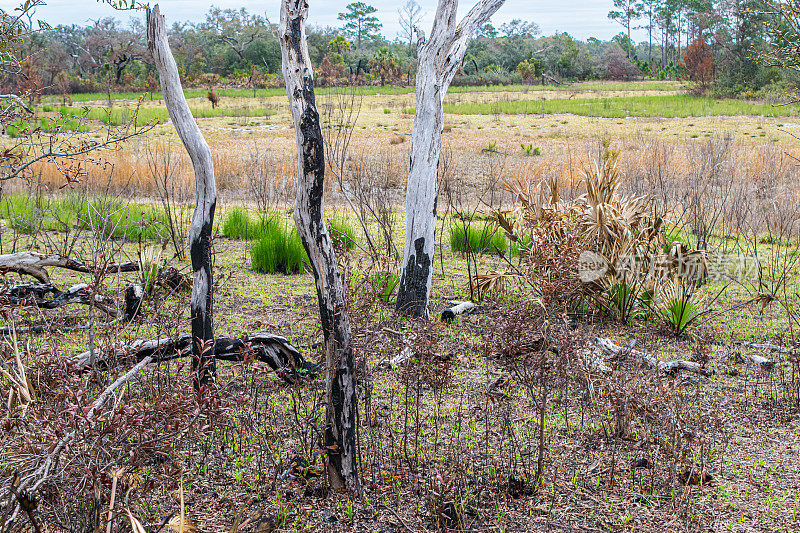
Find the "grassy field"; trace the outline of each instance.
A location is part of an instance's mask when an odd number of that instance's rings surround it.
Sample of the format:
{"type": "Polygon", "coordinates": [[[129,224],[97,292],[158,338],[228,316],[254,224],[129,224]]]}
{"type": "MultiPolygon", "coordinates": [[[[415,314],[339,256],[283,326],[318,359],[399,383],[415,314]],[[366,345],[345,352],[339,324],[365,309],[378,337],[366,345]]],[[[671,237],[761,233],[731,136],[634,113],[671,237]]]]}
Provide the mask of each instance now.
{"type": "MultiPolygon", "coordinates": [[[[503,93],[514,92],[547,91],[555,90],[560,91],[639,91],[643,90],[658,91],[678,91],[686,85],[682,83],[667,81],[661,82],[646,81],[625,83],[611,82],[588,82],[569,84],[558,86],[528,85],[513,85],[455,86],[450,88],[449,93],[494,92],[503,93]]],[[[263,97],[285,96],[285,88],[264,88],[255,90],[246,88],[216,88],[215,92],[222,97],[263,97]]],[[[378,86],[357,87],[352,90],[364,96],[414,94],[414,87],[385,85],[387,86],[378,86]]],[[[147,92],[111,92],[111,101],[162,99],[159,91],[151,93],[147,92]]],[[[102,93],[85,93],[69,95],[71,102],[100,102],[108,100],[108,94],[102,93]]],[[[183,92],[187,99],[207,97],[208,89],[188,89],[183,92]]],[[[316,89],[316,94],[325,95],[340,89],[320,87],[316,89]]],[[[55,95],[46,97],[46,102],[60,102],[64,97],[55,95]]]]}
{"type": "Polygon", "coordinates": [[[460,115],[515,114],[569,114],[582,116],[612,118],[645,117],[678,118],[712,116],[739,116],[743,115],[773,117],[796,117],[800,112],[800,105],[781,106],[740,100],[722,100],[706,97],[683,95],[670,95],[668,96],[643,96],[612,98],[533,100],[471,104],[450,104],[445,107],[445,112],[460,115]]]}
{"type": "MultiPolygon", "coordinates": [[[[104,529],[116,471],[119,530],[129,527],[128,510],[152,531],[181,508],[204,531],[365,531],[796,531],[800,529],[800,370],[796,354],[800,324],[800,230],[796,224],[800,182],[797,106],[773,107],[767,102],[714,100],[681,94],[685,86],[667,81],[540,86],[453,88],[447,100],[430,313],[434,318],[454,300],[476,299],[481,308],[450,323],[409,321],[393,310],[405,225],[403,199],[415,95],[406,87],[363,88],[341,185],[330,171],[326,177],[326,218],[331,221],[345,283],[358,361],[360,462],[364,499],[328,493],[317,444],[324,427],[323,378],[308,378],[287,386],[266,364],[219,361],[220,404],[198,411],[189,374],[190,361],[180,358],[149,366],[120,392],[105,416],[91,425],[83,418],[101,390],[133,365],[77,374],[64,361],[91,346],[127,346],[132,340],[172,337],[189,331],[188,290],[169,287],[148,274],[103,272],[106,261],[138,261],[146,272],[192,271],[185,243],[194,192],[192,168],[158,99],[143,99],[135,120],[158,125],[122,149],[101,153],[78,185],[62,190],[58,168],[38,167],[33,181],[5,186],[0,197],[0,254],[29,249],[69,256],[96,267],[88,274],[47,268],[57,288],[90,282],[103,300],[120,306],[131,282],[149,287],[139,319],[122,322],[82,303],[54,309],[4,303],[3,326],[18,328],[18,342],[5,342],[3,368],[15,372],[15,345],[37,397],[24,411],[5,400],[0,407],[4,436],[0,443],[0,476],[6,478],[45,455],[68,429],[81,435],[63,453],[58,471],[43,489],[36,514],[50,530],[104,529]],[[709,268],[731,267],[732,258],[758,258],[759,268],[734,279],[710,278],[688,297],[691,321],[678,336],[668,314],[683,302],[678,287],[617,285],[562,301],[566,282],[577,274],[575,237],[594,227],[598,241],[632,227],[609,225],[624,216],[654,229],[660,253],[702,248],[709,268]],[[580,202],[592,175],[618,178],[617,193],[600,216],[580,202]],[[687,360],[709,372],[660,375],[632,360],[629,346],[664,361],[687,360]],[[597,337],[607,337],[626,349],[602,371],[589,364],[597,337]],[[547,218],[556,204],[528,210],[553,189],[563,205],[577,201],[582,214],[547,218]],[[512,221],[519,238],[510,238],[496,223],[497,210],[512,221]],[[417,354],[407,366],[390,363],[407,346],[417,354]],[[584,217],[582,224],[565,232],[557,221],[584,217]],[[650,195],[652,212],[636,206],[639,195],[650,195]],[[45,323],[44,334],[19,329],[45,323]],[[755,362],[753,354],[771,359],[770,367],[755,362]],[[293,474],[307,460],[310,471],[293,474]]],[[[221,106],[212,110],[203,90],[187,91],[191,107],[212,149],[219,193],[214,232],[214,331],[230,337],[261,331],[283,335],[311,361],[324,360],[316,288],[292,226],[296,143],[282,90],[220,90],[221,106]]],[[[90,135],[102,136],[104,123],[131,120],[138,94],[117,94],[109,116],[100,95],[81,95],[88,108],[45,102],[40,119],[84,120],[90,135]]],[[[322,110],[337,100],[323,88],[318,101],[322,110]]],[[[1,377],[0,394],[8,398],[12,382],[1,377]]],[[[21,281],[7,273],[7,285],[21,281]]]]}

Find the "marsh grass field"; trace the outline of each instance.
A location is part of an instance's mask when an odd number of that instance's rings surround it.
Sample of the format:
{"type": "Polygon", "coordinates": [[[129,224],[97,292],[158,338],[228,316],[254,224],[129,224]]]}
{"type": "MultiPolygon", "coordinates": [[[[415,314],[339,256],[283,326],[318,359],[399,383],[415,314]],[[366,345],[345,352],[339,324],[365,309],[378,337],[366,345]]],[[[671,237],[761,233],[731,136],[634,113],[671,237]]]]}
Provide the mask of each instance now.
{"type": "MultiPolygon", "coordinates": [[[[117,397],[118,410],[92,428],[84,428],[78,414],[123,368],[99,374],[86,392],[78,382],[52,389],[68,357],[86,349],[188,332],[188,291],[156,289],[145,298],[141,320],[112,324],[82,304],[46,311],[21,304],[3,315],[6,327],[48,323],[48,334],[20,333],[28,376],[47,407],[30,409],[43,431],[34,440],[2,439],[0,473],[5,476],[46,443],[58,424],[82,429],[85,438],[70,447],[39,505],[40,518],[53,529],[83,530],[109,508],[111,466],[125,470],[125,506],[153,532],[185,499],[185,513],[204,531],[316,531],[796,531],[800,529],[800,368],[795,349],[800,303],[799,156],[800,106],[748,100],[716,100],[687,94],[687,85],[669,82],[580,83],[559,88],[530,86],[452,88],[447,98],[431,314],[434,319],[454,300],[474,299],[481,308],[450,323],[410,321],[397,316],[392,305],[405,227],[403,200],[414,105],[413,90],[407,87],[362,88],[342,184],[328,172],[325,215],[334,221],[352,318],[359,372],[359,446],[364,499],[329,496],[324,477],[285,475],[301,457],[317,469],[316,432],[324,412],[321,378],[286,385],[258,362],[220,363],[221,403],[209,413],[194,412],[189,362],[181,359],[150,366],[117,397]],[[631,321],[586,303],[569,313],[561,342],[583,355],[599,336],[666,361],[684,359],[701,363],[710,373],[662,376],[623,357],[611,361],[613,377],[578,371],[562,360],[516,358],[513,350],[536,342],[534,299],[522,276],[508,276],[479,289],[476,277],[521,271],[532,240],[513,241],[495,223],[498,210],[521,223],[520,190],[539,195],[538,183],[551,180],[564,202],[586,193],[585,181],[612,152],[620,175],[619,196],[649,195],[663,208],[673,241],[714,254],[735,253],[759,258],[761,267],[751,278],[707,281],[692,298],[703,314],[678,336],[659,314],[645,313],[631,321]],[[405,367],[390,363],[409,344],[421,356],[405,367]],[[762,354],[775,364],[765,369],[746,354],[762,354]],[[620,405],[625,405],[627,428],[621,431],[620,405]],[[384,252],[376,262],[368,241],[384,252]]],[[[194,196],[191,168],[157,95],[113,94],[114,108],[107,110],[104,94],[76,95],[62,112],[59,100],[44,101],[40,116],[57,121],[59,114],[95,132],[104,120],[124,122],[132,116],[155,127],[120,150],[104,152],[79,184],[59,190],[59,170],[41,165],[34,181],[4,188],[0,202],[0,254],[30,249],[97,262],[105,259],[149,261],[187,273],[192,269],[183,249],[194,196]]],[[[259,330],[283,335],[315,362],[324,359],[314,282],[298,250],[290,274],[278,273],[266,245],[291,241],[296,143],[283,89],[220,89],[221,104],[213,110],[204,90],[186,91],[190,106],[211,146],[220,193],[214,231],[215,332],[231,337],[259,330]]],[[[93,281],[97,291],[118,302],[140,273],[107,275],[93,281]]],[[[50,279],[64,288],[87,278],[53,269],[50,279]]],[[[320,107],[337,105],[337,92],[319,89],[320,107]]]]}

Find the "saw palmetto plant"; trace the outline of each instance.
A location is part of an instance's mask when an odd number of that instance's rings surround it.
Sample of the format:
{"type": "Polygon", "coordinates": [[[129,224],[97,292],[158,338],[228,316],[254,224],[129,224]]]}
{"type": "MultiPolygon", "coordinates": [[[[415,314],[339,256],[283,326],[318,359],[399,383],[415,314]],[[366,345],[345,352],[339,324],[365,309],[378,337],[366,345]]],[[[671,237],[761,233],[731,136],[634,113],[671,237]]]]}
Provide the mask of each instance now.
{"type": "MultiPolygon", "coordinates": [[[[518,246],[530,277],[535,277],[538,285],[555,280],[563,284],[567,280],[578,280],[577,265],[582,253],[589,253],[606,267],[590,280],[579,283],[580,291],[572,290],[572,294],[587,294],[601,312],[611,314],[626,323],[651,314],[657,297],[665,293],[658,288],[662,284],[672,286],[687,270],[687,265],[705,261],[705,256],[688,250],[674,230],[675,226],[666,223],[667,214],[648,196],[626,196],[620,193],[621,175],[617,167],[619,154],[604,143],[599,159],[584,172],[585,193],[572,200],[563,200],[559,193],[559,183],[554,177],[545,179],[534,185],[518,180],[507,187],[519,204],[519,216],[512,220],[507,214],[495,212],[494,216],[513,244],[525,242],[526,246],[518,246]],[[555,250],[560,261],[548,256],[547,249],[555,250]],[[571,257],[574,269],[564,262],[571,257]]],[[[689,302],[682,313],[677,313],[678,333],[693,325],[699,303],[689,298],[679,299],[673,290],[670,297],[677,302],[672,307],[678,308],[680,301],[689,302]]],[[[678,280],[688,290],[697,288],[699,282],[678,280]]]]}
{"type": "Polygon", "coordinates": [[[679,277],[674,277],[668,282],[661,285],[659,302],[656,306],[656,312],[673,334],[680,336],[687,332],[704,315],[703,308],[703,302],[690,283],[686,283],[679,277]]]}

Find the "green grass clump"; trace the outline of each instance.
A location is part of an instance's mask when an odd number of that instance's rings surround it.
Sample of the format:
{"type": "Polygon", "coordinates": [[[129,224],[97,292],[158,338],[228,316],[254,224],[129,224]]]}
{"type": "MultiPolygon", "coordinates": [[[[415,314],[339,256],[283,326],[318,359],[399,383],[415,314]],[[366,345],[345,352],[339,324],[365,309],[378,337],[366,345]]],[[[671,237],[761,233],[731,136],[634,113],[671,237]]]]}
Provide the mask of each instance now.
{"type": "Polygon", "coordinates": [[[253,270],[260,273],[268,273],[272,274],[279,273],[290,274],[301,273],[304,263],[310,262],[299,236],[295,230],[290,230],[279,224],[266,224],[258,240],[253,243],[251,250],[251,262],[253,270]]]}
{"type": "Polygon", "coordinates": [[[228,211],[222,224],[222,231],[223,235],[231,239],[240,240],[254,240],[259,239],[267,227],[273,225],[278,224],[274,214],[270,215],[266,213],[262,213],[259,219],[255,220],[249,217],[245,209],[241,207],[236,207],[228,211]]]}
{"type": "Polygon", "coordinates": [[[17,120],[9,123],[6,127],[6,132],[9,137],[13,138],[17,138],[27,134],[30,132],[30,125],[25,121],[21,120],[17,120]]]}
{"type": "Polygon", "coordinates": [[[484,225],[479,227],[470,225],[458,224],[451,227],[450,232],[450,239],[451,251],[465,253],[470,251],[482,254],[491,254],[504,253],[508,251],[508,241],[504,235],[493,227],[489,225],[484,225]]]}
{"type": "Polygon", "coordinates": [[[0,202],[0,218],[6,219],[10,227],[21,233],[28,234],[34,234],[40,229],[63,232],[68,232],[74,227],[80,214],[85,212],[85,199],[78,194],[72,193],[57,197],[42,196],[36,199],[24,193],[16,193],[8,197],[3,198],[0,202]]]}
{"type": "Polygon", "coordinates": [[[240,207],[235,207],[227,213],[222,225],[222,231],[223,235],[231,239],[242,240],[249,240],[257,238],[260,232],[260,225],[250,220],[245,210],[240,207]]]}
{"type": "Polygon", "coordinates": [[[350,250],[354,248],[356,243],[356,230],[352,223],[346,219],[337,217],[331,217],[327,222],[334,245],[338,248],[343,248],[350,250]]]}
{"type": "Polygon", "coordinates": [[[77,225],[85,229],[116,239],[122,239],[134,242],[162,240],[168,237],[168,224],[165,211],[161,207],[139,204],[131,204],[125,205],[117,202],[100,199],[96,199],[81,205],[81,211],[77,218],[77,225]]]}
{"type": "Polygon", "coordinates": [[[35,199],[23,193],[18,193],[0,200],[0,218],[6,219],[11,227],[20,233],[35,234],[41,229],[63,232],[68,232],[77,227],[103,236],[132,241],[156,241],[165,239],[169,236],[167,216],[162,207],[143,204],[128,204],[115,200],[96,198],[89,201],[77,194],[69,194],[57,197],[42,196],[35,199]]]}
{"type": "Polygon", "coordinates": [[[384,271],[373,274],[369,280],[373,290],[382,303],[389,303],[398,288],[400,280],[400,276],[394,272],[384,271]]]}

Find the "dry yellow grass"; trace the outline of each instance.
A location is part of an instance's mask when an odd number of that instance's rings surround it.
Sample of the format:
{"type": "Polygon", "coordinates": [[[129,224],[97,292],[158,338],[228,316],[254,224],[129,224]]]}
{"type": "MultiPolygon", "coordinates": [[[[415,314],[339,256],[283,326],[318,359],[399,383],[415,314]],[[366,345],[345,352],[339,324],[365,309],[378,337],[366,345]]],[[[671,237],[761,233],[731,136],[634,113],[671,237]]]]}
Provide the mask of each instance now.
{"type": "MultiPolygon", "coordinates": [[[[800,126],[787,118],[742,117],[648,118],[614,119],[566,115],[447,115],[443,142],[445,151],[458,169],[460,181],[481,188],[485,168],[503,158],[503,173],[509,177],[528,176],[530,180],[543,176],[556,176],[564,183],[575,182],[595,155],[599,139],[610,139],[621,153],[621,165],[644,164],[646,159],[654,157],[651,147],[657,144],[666,146],[677,154],[670,160],[674,170],[684,170],[691,164],[684,153],[714,138],[731,138],[741,149],[740,159],[750,175],[763,173],[765,159],[783,151],[800,156],[800,140],[790,134],[800,126]],[[542,156],[526,157],[521,145],[541,148],[542,156]],[[492,142],[499,154],[488,154],[483,151],[492,142]]],[[[227,117],[202,119],[198,121],[212,148],[218,185],[221,191],[246,199],[248,165],[252,152],[262,150],[270,154],[271,176],[284,190],[292,189],[295,170],[295,140],[284,96],[264,98],[225,98],[222,105],[253,108],[262,107],[277,110],[277,115],[266,117],[227,117]]],[[[157,190],[147,164],[147,149],[157,144],[168,146],[178,160],[175,177],[179,189],[193,190],[193,177],[188,160],[170,123],[155,127],[146,137],[132,142],[123,150],[97,154],[97,164],[86,165],[86,181],[91,189],[133,189],[138,196],[153,196],[157,190]]],[[[410,143],[403,142],[412,129],[414,116],[404,111],[414,105],[414,94],[365,96],[349,152],[353,159],[381,157],[397,162],[391,169],[390,183],[402,188],[410,143]]],[[[568,91],[536,91],[531,93],[515,92],[455,93],[448,95],[449,102],[478,102],[538,98],[570,98],[568,91]]],[[[38,165],[37,181],[55,191],[64,181],[54,165],[38,165]]],[[[581,98],[638,94],[630,91],[581,92],[581,98]]],[[[197,108],[210,105],[202,99],[193,99],[191,104],[197,108]]],[[[144,101],[144,107],[163,105],[158,101],[144,101]]],[[[326,97],[320,96],[320,104],[325,105],[326,97]]],[[[637,91],[644,94],[656,91],[637,91]]]]}

